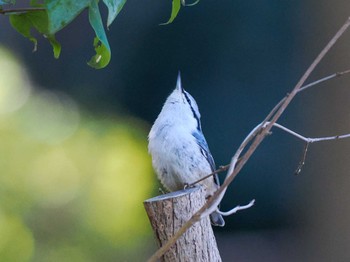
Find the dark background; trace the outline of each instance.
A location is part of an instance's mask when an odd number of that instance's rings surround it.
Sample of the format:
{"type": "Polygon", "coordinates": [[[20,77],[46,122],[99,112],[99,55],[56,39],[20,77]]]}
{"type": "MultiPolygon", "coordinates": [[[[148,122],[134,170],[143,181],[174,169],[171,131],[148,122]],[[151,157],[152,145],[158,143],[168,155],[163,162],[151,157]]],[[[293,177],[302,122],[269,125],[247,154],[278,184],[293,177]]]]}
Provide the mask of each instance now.
{"type": "MultiPolygon", "coordinates": [[[[174,23],[166,26],[160,26],[170,15],[171,1],[142,1],[128,0],[123,9],[107,33],[112,51],[112,60],[106,69],[95,70],[85,64],[93,54],[92,42],[94,34],[88,23],[87,12],[83,12],[74,22],[57,34],[57,38],[63,46],[60,60],[54,60],[50,45],[39,36],[38,52],[32,53],[32,44],[9,27],[6,17],[1,17],[0,39],[2,44],[14,52],[25,64],[33,82],[42,89],[58,90],[64,92],[74,99],[82,110],[107,118],[114,115],[130,115],[146,121],[150,127],[157,116],[165,99],[175,86],[177,74],[180,69],[184,88],[195,97],[201,112],[203,129],[217,165],[227,164],[242,140],[268,113],[279,100],[291,90],[313,60],[350,14],[350,5],[348,1],[227,1],[202,1],[194,7],[182,8],[174,23]]],[[[236,205],[248,203],[252,199],[256,199],[255,207],[226,218],[227,227],[215,230],[224,262],[234,258],[238,261],[344,261],[350,259],[348,244],[350,229],[346,221],[350,217],[348,164],[350,143],[346,141],[324,142],[310,146],[305,167],[298,177],[293,175],[301,158],[304,144],[295,138],[274,128],[273,134],[265,140],[230,187],[221,207],[226,210],[236,205]]],[[[278,122],[306,136],[314,137],[349,133],[349,77],[345,77],[325,83],[298,95],[278,122]]],[[[350,49],[349,33],[346,33],[316,69],[308,82],[349,68],[350,49]]],[[[106,9],[101,4],[102,16],[106,19],[106,9]]]]}

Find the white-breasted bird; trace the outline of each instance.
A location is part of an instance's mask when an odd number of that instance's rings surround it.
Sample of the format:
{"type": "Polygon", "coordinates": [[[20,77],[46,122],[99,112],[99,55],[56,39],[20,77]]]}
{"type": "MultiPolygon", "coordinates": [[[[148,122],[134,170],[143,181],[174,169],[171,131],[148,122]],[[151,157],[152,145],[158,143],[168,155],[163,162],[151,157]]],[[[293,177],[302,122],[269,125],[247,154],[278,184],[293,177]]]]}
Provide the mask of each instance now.
{"type": "MultiPolygon", "coordinates": [[[[170,191],[182,190],[186,186],[215,171],[215,164],[204,136],[201,128],[200,115],[197,104],[193,97],[186,91],[182,87],[180,73],[179,73],[175,90],[168,97],[160,113],[152,127],[149,134],[149,141],[148,150],[152,157],[152,164],[163,186],[170,191]]],[[[219,186],[218,176],[215,175],[200,182],[204,187],[206,191],[206,197],[212,196],[219,186]]],[[[221,215],[216,211],[210,214],[211,224],[218,226],[224,226],[225,223],[221,215]]]]}

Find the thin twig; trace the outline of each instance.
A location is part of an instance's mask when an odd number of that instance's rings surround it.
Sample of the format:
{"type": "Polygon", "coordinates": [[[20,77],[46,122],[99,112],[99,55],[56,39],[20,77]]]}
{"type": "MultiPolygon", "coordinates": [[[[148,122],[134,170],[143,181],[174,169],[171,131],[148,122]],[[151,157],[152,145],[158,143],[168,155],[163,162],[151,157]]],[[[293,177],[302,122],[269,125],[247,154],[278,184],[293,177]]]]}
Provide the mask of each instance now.
{"type": "Polygon", "coordinates": [[[5,14],[17,13],[21,13],[40,11],[44,11],[47,9],[43,8],[19,8],[17,9],[0,9],[0,14],[7,15],[5,14]]]}
{"type": "MultiPolygon", "coordinates": [[[[271,116],[271,120],[265,127],[261,126],[256,130],[253,130],[243,142],[231,161],[229,170],[226,178],[223,184],[214,194],[192,217],[187,223],[185,223],[173,237],[169,239],[167,243],[153,254],[148,261],[153,262],[162,257],[165,253],[185,231],[201,218],[203,217],[202,215],[215,210],[218,202],[220,202],[228,186],[233,180],[269,132],[272,127],[283,113],[291,101],[295,96],[306,80],[318,64],[340,37],[347,29],[350,25],[350,18],[348,18],[344,24],[320,53],[309,67],[288,96],[285,97],[279,106],[271,111],[268,116],[271,116]],[[251,140],[254,136],[255,138],[251,145],[238,163],[237,160],[239,156],[245,147],[251,140]]],[[[269,119],[263,121],[268,121],[269,119]]]]}
{"type": "Polygon", "coordinates": [[[350,69],[347,70],[335,73],[323,78],[313,82],[300,88],[298,92],[298,93],[303,91],[311,87],[326,81],[337,77],[340,77],[346,74],[350,73],[350,69]]]}
{"type": "Polygon", "coordinates": [[[216,170],[211,173],[192,183],[187,186],[190,187],[191,187],[204,180],[212,176],[221,172],[222,172],[226,171],[229,167],[231,165],[227,164],[229,165],[221,166],[216,170]]]}
{"type": "Polygon", "coordinates": [[[273,126],[277,127],[294,136],[306,142],[307,143],[313,143],[325,141],[335,140],[349,138],[350,136],[350,134],[339,135],[333,136],[321,137],[315,138],[305,137],[275,122],[273,126]]]}
{"type": "Polygon", "coordinates": [[[301,172],[302,168],[305,164],[306,157],[308,149],[310,143],[308,141],[305,145],[304,149],[303,150],[303,155],[301,161],[300,161],[298,166],[295,172],[295,175],[299,175],[301,172]]]}
{"type": "Polygon", "coordinates": [[[349,138],[350,136],[350,134],[346,134],[342,135],[339,135],[326,137],[314,138],[310,138],[310,143],[312,143],[324,141],[335,140],[349,138]]]}

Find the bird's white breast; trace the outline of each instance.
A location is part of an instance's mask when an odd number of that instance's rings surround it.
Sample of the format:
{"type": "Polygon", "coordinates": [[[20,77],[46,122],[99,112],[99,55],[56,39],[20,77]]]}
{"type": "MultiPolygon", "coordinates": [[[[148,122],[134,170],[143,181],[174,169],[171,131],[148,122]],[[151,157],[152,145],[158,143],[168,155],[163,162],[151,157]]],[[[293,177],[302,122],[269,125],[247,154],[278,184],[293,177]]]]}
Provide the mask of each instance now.
{"type": "Polygon", "coordinates": [[[152,163],[160,180],[165,187],[171,191],[183,189],[184,185],[192,183],[211,172],[209,163],[205,160],[195,139],[189,132],[180,127],[169,124],[167,125],[163,125],[160,129],[156,122],[150,133],[149,140],[149,151],[152,156],[152,163]]]}

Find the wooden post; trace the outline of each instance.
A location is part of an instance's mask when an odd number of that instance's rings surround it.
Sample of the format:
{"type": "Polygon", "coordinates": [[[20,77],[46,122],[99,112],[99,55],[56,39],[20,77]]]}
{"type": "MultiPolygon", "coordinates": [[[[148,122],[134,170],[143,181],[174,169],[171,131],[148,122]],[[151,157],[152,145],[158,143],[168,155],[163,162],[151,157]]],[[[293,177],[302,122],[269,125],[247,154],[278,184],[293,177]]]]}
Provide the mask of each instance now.
{"type": "MultiPolygon", "coordinates": [[[[205,202],[204,191],[199,187],[195,187],[158,196],[144,201],[144,205],[152,226],[159,247],[166,243],[170,237],[174,235],[179,230],[181,226],[189,220],[193,214],[203,206],[205,202]]],[[[210,222],[209,217],[206,217],[195,224],[180,237],[175,244],[165,254],[161,260],[166,262],[171,261],[203,261],[214,262],[221,261],[221,259],[210,222]]]]}

